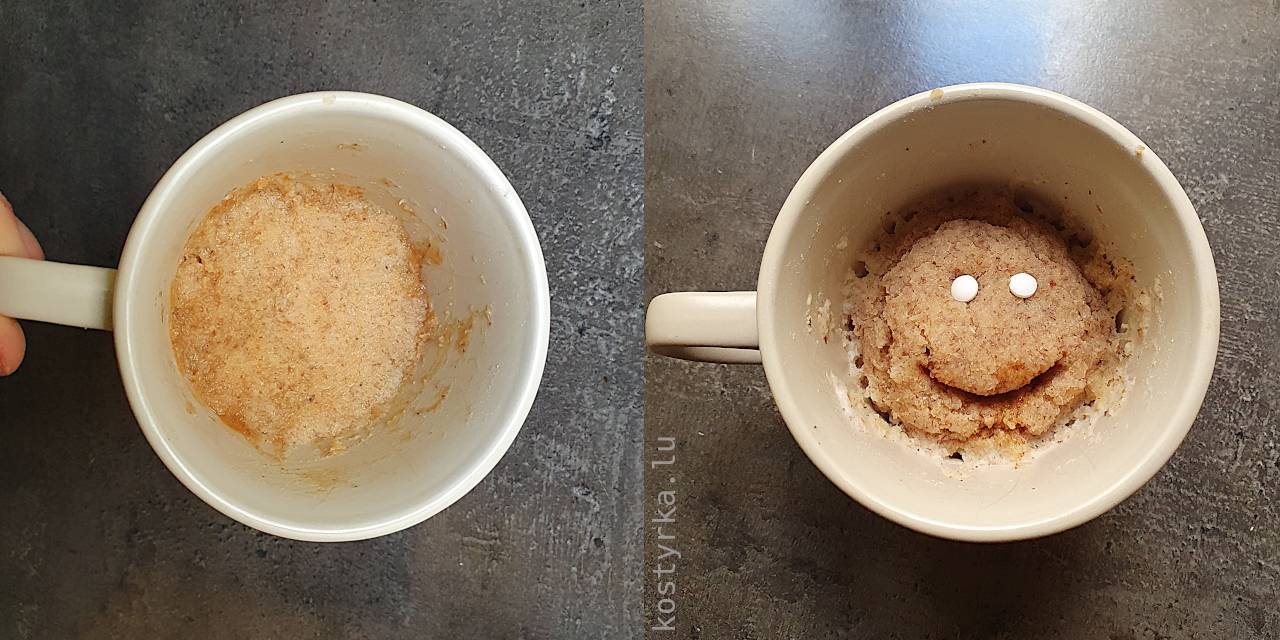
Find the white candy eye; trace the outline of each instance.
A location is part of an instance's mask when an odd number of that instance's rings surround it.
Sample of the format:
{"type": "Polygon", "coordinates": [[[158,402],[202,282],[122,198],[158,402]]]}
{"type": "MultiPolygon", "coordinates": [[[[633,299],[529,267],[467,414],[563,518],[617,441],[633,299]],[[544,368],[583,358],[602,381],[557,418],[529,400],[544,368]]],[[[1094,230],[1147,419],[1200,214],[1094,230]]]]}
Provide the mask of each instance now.
{"type": "Polygon", "coordinates": [[[973,276],[965,274],[954,279],[951,285],[951,294],[954,299],[961,302],[966,303],[970,302],[976,297],[979,287],[977,280],[973,276]]]}
{"type": "Polygon", "coordinates": [[[1019,298],[1025,299],[1030,297],[1036,293],[1038,285],[1036,279],[1028,273],[1023,272],[1011,276],[1009,282],[1009,286],[1011,293],[1019,298]]]}

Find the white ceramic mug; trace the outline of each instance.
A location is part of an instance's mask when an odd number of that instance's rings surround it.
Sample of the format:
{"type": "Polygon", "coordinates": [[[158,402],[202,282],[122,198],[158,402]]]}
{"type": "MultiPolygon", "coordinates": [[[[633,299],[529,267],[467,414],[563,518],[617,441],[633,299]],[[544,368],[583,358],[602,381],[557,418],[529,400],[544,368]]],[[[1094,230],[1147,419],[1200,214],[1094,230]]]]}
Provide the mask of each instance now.
{"type": "Polygon", "coordinates": [[[130,403],[149,442],[179,480],[213,507],[244,524],[284,537],[316,541],[358,540],[386,534],[417,524],[453,503],[479,483],[508,449],[526,418],[541,379],[549,339],[549,294],[541,247],[523,204],[502,172],[471,140],[442,120],[414,106],[380,96],[342,91],[287,96],[244,113],[208,134],[181,157],[157,184],[132,226],[117,270],[0,257],[0,315],[114,331],[119,366],[130,403]],[[168,331],[169,285],[186,238],[205,213],[233,189],[275,171],[326,174],[379,194],[387,206],[413,211],[425,228],[436,229],[443,263],[423,270],[435,312],[445,323],[487,310],[490,321],[476,322],[464,355],[427,352],[445,363],[425,384],[416,407],[431,406],[428,412],[406,411],[393,428],[375,429],[367,440],[338,455],[291,467],[260,452],[195,401],[173,358],[168,331]]]}
{"type": "Polygon", "coordinates": [[[793,436],[819,469],[845,492],[875,512],[921,532],[959,540],[996,541],[1030,538],[1065,530],[1100,515],[1137,490],[1168,460],[1194,421],[1212,373],[1219,333],[1219,302],[1215,268],[1203,228],[1183,189],[1161,160],[1130,132],[1102,113],[1070,98],[1028,86],[985,83],[948,87],[908,97],[873,114],[838,139],[804,173],[781,208],[764,251],[757,292],[666,294],[653,299],[648,310],[647,341],[654,351],[688,359],[727,362],[763,362],[772,393],[793,436]],[[1018,183],[1055,202],[1064,202],[1101,242],[1135,263],[1139,286],[1153,292],[1148,331],[1124,366],[1132,384],[1122,402],[1097,420],[1089,437],[1069,437],[1023,464],[975,468],[961,481],[946,461],[927,457],[886,434],[893,428],[871,410],[852,413],[838,388],[849,373],[848,355],[837,339],[825,342],[805,324],[822,300],[840,309],[842,285],[858,251],[879,234],[882,215],[943,186],[974,182],[1018,183]]]}

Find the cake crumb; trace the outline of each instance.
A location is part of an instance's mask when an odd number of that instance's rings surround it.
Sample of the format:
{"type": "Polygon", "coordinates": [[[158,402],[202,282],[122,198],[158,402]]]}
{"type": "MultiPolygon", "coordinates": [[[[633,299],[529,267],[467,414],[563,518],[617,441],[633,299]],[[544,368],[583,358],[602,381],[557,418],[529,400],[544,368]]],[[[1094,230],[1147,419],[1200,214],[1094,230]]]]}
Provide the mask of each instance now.
{"type": "Polygon", "coordinates": [[[262,448],[284,451],[309,443],[328,455],[339,451],[379,420],[422,353],[433,323],[428,296],[421,279],[422,257],[395,216],[369,202],[358,187],[307,180],[287,174],[273,174],[235,190],[206,214],[185,244],[171,288],[170,337],[177,363],[198,398],[226,424],[262,448]]]}

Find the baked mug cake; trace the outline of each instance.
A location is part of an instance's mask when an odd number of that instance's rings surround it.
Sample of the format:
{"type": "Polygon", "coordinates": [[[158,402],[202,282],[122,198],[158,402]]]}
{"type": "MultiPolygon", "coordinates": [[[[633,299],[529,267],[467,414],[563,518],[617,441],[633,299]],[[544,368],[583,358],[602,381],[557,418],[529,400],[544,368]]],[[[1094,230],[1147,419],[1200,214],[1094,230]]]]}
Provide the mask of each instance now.
{"type": "Polygon", "coordinates": [[[1134,290],[1133,268],[1125,259],[1111,256],[1082,230],[1069,225],[1069,214],[1007,188],[987,187],[951,190],[885,216],[884,233],[860,252],[846,280],[842,337],[851,355],[852,375],[857,381],[849,393],[862,395],[887,421],[912,435],[941,444],[946,455],[999,454],[1014,461],[1056,429],[1103,410],[1122,395],[1124,383],[1120,365],[1137,331],[1126,322],[1139,314],[1126,312],[1142,294],[1134,290]]]}
{"type": "Polygon", "coordinates": [[[796,443],[828,479],[868,509],[915,530],[952,539],[992,542],[1049,535],[1095,518],[1134,492],[1167,461],[1192,425],[1212,372],[1219,327],[1219,302],[1212,256],[1195,210],[1161,159],[1123,126],[1087,105],[1047,90],[998,82],[939,87],[903,99],[870,115],[831,144],[802,174],[779,211],[762,254],[756,291],[668,293],[650,301],[645,339],[654,352],[691,360],[762,364],[779,412],[796,443]]]}
{"type": "Polygon", "coordinates": [[[420,359],[433,327],[433,316],[421,273],[425,249],[414,247],[400,219],[368,199],[361,187],[281,173],[260,178],[231,192],[204,216],[185,244],[171,287],[170,337],[177,363],[197,398],[224,423],[264,450],[281,454],[311,445],[326,454],[339,451],[364,436],[386,413],[420,359]]]}
{"type": "Polygon", "coordinates": [[[163,463],[192,493],[235,521],[275,535],[310,541],[357,541],[405,529],[448,507],[482,481],[511,445],[527,416],[542,377],[549,336],[550,301],[539,239],[517,192],[476,143],[442,120],[412,105],[368,93],[322,92],[286,97],[252,109],[215,129],[182,155],[157,184],[131,227],[118,270],[0,256],[0,285],[19,294],[0,299],[0,315],[114,331],[121,380],[143,433],[163,463]]]}

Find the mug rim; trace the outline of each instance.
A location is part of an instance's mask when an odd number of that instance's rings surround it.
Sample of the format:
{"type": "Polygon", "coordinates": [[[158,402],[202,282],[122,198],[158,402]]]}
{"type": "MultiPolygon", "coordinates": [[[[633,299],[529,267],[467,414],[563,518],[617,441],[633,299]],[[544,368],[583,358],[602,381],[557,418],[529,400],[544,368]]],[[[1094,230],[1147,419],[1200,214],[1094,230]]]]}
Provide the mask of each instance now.
{"type": "Polygon", "coordinates": [[[526,208],[505,175],[476,143],[444,120],[416,106],[384,96],[350,91],[319,91],[278,98],[241,113],[205,135],[177,159],[152,190],[131,227],[120,259],[113,309],[117,358],[127,396],[146,439],[172,474],[191,491],[216,510],[245,525],[281,537],[314,542],[356,541],[381,536],[414,526],[453,504],[486,477],[509,449],[528,416],[541,381],[548,349],[550,322],[549,288],[541,246],[526,208]],[[489,443],[477,463],[452,480],[445,489],[402,510],[373,517],[356,527],[303,527],[284,523],[267,513],[249,510],[224,498],[194,475],[158,427],[145,387],[141,384],[131,338],[133,315],[145,311],[132,286],[157,220],[165,214],[165,204],[180,192],[184,183],[211,157],[241,132],[265,121],[284,119],[316,109],[331,108],[333,104],[394,119],[463,154],[466,168],[477,173],[502,196],[500,210],[516,231],[516,239],[524,249],[526,282],[536,301],[525,330],[533,336],[531,364],[511,390],[505,411],[498,419],[503,427],[489,443]]]}
{"type": "Polygon", "coordinates": [[[1193,347],[1195,365],[1187,392],[1181,396],[1168,421],[1144,456],[1136,457],[1131,467],[1109,486],[1089,500],[1066,509],[1052,518],[1006,526],[966,526],[945,522],[898,508],[891,501],[867,491],[858,480],[848,475],[819,442],[813,430],[801,428],[801,409],[789,390],[786,372],[774,356],[779,344],[774,305],[761,303],[757,308],[762,363],[775,400],[792,436],[824,475],[856,501],[887,519],[922,533],[961,541],[994,542],[1035,538],[1067,530],[1103,514],[1134,493],[1166,463],[1188,433],[1203,401],[1214,367],[1220,331],[1220,300],[1214,261],[1203,227],[1184,189],[1159,157],[1130,131],[1105,114],[1075,99],[1042,88],[1006,83],[970,83],[932,89],[902,99],[876,111],[839,137],[806,169],[785,200],[765,246],[757,289],[762,301],[771,300],[788,256],[784,250],[798,230],[798,221],[807,201],[844,156],[852,152],[870,135],[909,112],[953,102],[996,99],[1027,103],[1046,107],[1087,124],[1127,148],[1144,147],[1143,166],[1171,204],[1182,234],[1189,242],[1202,305],[1199,323],[1203,330],[1193,347]]]}

